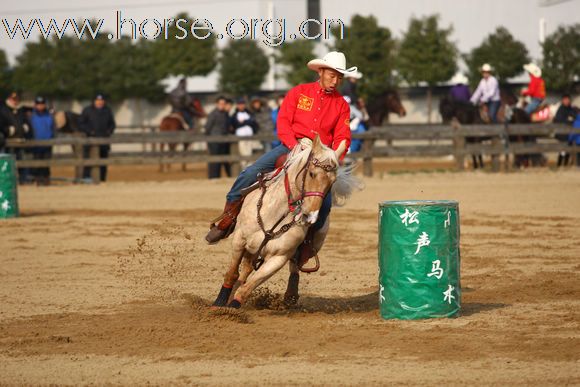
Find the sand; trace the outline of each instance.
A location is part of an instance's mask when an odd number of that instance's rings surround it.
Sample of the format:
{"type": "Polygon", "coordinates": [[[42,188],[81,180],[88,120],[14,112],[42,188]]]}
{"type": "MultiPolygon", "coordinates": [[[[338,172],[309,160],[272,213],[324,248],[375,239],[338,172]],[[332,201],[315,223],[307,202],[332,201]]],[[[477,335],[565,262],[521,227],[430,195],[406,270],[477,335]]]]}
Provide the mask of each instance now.
{"type": "Polygon", "coordinates": [[[366,190],[355,195],[347,206],[333,209],[331,231],[321,255],[322,267],[318,273],[301,276],[301,300],[296,308],[283,309],[278,301],[284,290],[288,271],[281,271],[239,312],[214,312],[207,309],[219,289],[228,259],[229,241],[210,247],[202,241],[210,219],[219,213],[225,193],[232,180],[175,179],[171,181],[115,182],[92,186],[21,187],[20,194],[21,218],[0,221],[0,384],[285,384],[351,385],[356,384],[545,385],[580,385],[580,172],[549,170],[502,174],[480,173],[407,173],[366,179],[366,190]],[[378,311],[377,253],[377,218],[379,201],[402,199],[454,199],[460,201],[463,304],[459,318],[412,321],[381,320],[378,311]]]}

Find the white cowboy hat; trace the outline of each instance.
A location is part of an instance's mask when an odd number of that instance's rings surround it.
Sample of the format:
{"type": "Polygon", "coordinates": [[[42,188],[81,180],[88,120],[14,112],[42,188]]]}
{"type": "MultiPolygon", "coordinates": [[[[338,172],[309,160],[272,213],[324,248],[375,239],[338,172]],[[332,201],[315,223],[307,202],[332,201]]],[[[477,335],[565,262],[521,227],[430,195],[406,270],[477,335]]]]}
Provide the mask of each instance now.
{"type": "Polygon", "coordinates": [[[333,69],[345,75],[345,76],[349,76],[357,72],[357,68],[356,66],[346,69],[346,59],[344,53],[333,51],[328,53],[321,59],[314,59],[308,62],[307,66],[312,70],[317,71],[323,68],[328,68],[333,69]]]}
{"type": "Polygon", "coordinates": [[[462,73],[456,73],[453,77],[450,82],[455,85],[456,84],[464,84],[464,85],[468,84],[468,80],[466,76],[462,73]]]}
{"type": "Polygon", "coordinates": [[[487,63],[486,63],[482,65],[480,69],[481,72],[492,72],[493,70],[493,68],[487,63]]]}
{"type": "Polygon", "coordinates": [[[525,70],[530,73],[534,76],[537,77],[541,77],[542,73],[542,70],[534,63],[530,63],[523,66],[524,70],[525,70]]]}
{"type": "Polygon", "coordinates": [[[357,80],[362,78],[363,77],[363,73],[358,71],[359,70],[355,70],[353,73],[349,73],[345,74],[345,77],[350,78],[357,79],[357,80]]]}

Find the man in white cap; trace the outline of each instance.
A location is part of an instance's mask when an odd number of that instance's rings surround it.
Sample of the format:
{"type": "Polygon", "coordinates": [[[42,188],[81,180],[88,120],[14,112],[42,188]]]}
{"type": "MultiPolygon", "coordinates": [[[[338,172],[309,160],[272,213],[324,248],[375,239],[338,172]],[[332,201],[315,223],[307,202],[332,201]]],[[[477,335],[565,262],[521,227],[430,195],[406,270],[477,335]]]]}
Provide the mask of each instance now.
{"type": "Polygon", "coordinates": [[[488,114],[492,122],[497,123],[497,115],[500,105],[500,94],[498,80],[491,74],[492,70],[490,65],[486,63],[481,68],[482,77],[477,88],[471,98],[471,102],[474,104],[482,103],[487,105],[488,109],[488,114]]]}
{"type": "Polygon", "coordinates": [[[534,63],[530,63],[523,66],[524,70],[526,70],[530,77],[530,82],[527,89],[522,90],[521,94],[524,96],[528,96],[531,97],[531,102],[527,104],[524,109],[526,113],[530,116],[540,105],[546,97],[545,84],[544,80],[541,78],[542,72],[540,68],[534,63]]]}
{"type": "MultiPolygon", "coordinates": [[[[347,150],[350,145],[351,135],[349,124],[350,112],[349,106],[337,90],[345,75],[358,71],[356,67],[347,68],[345,55],[340,52],[330,52],[321,59],[315,59],[308,62],[307,67],[318,73],[320,79],[316,82],[298,85],[288,92],[279,110],[277,121],[278,136],[282,144],[265,154],[252,165],[245,169],[236,180],[226,198],[227,199],[223,215],[217,224],[212,224],[209,232],[205,238],[208,243],[213,244],[226,237],[232,232],[243,201],[241,190],[256,182],[258,173],[272,171],[275,167],[276,160],[281,156],[287,154],[294,146],[298,145],[301,138],[314,139],[317,134],[324,144],[336,150],[343,141],[347,150]]],[[[313,225],[305,243],[308,244],[308,239],[323,226],[330,211],[331,203],[331,195],[326,195],[317,222],[313,225]]],[[[301,249],[303,255],[307,255],[306,260],[313,256],[312,252],[301,249]]]]}

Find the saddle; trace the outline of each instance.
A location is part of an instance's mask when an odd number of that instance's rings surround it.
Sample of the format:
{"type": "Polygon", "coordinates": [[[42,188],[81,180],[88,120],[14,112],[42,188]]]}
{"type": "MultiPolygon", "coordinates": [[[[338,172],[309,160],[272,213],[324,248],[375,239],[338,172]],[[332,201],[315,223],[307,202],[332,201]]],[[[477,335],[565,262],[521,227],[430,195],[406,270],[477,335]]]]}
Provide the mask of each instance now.
{"type": "Polygon", "coordinates": [[[530,116],[532,122],[543,122],[547,121],[551,118],[551,114],[550,107],[546,104],[541,104],[533,113],[532,111],[531,118],[530,116]]]}
{"type": "MultiPolygon", "coordinates": [[[[248,187],[245,188],[240,191],[241,192],[242,198],[244,198],[250,193],[254,191],[259,188],[261,183],[261,179],[258,179],[258,181],[248,187]]],[[[275,163],[275,169],[278,169],[282,168],[285,163],[287,159],[287,154],[282,154],[284,155],[279,156],[275,163]]]]}
{"type": "Polygon", "coordinates": [[[186,121],[185,120],[182,115],[176,112],[172,112],[166,117],[176,119],[180,121],[182,125],[185,130],[189,130],[190,128],[186,121]]]}

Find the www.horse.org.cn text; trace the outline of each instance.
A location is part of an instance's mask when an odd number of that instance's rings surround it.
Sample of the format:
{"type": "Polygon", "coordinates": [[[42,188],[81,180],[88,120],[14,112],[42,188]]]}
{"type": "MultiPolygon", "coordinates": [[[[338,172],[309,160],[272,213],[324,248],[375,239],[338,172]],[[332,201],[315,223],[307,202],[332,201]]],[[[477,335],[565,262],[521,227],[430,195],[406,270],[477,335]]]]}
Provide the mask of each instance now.
{"type": "Polygon", "coordinates": [[[233,18],[228,21],[220,32],[215,29],[214,23],[205,18],[185,19],[178,19],[170,18],[164,19],[148,18],[141,20],[124,17],[122,11],[116,11],[116,21],[113,32],[104,32],[111,25],[105,26],[105,19],[86,19],[77,20],[70,18],[58,21],[53,18],[48,20],[40,18],[23,19],[19,18],[11,20],[3,18],[2,22],[6,35],[11,39],[29,39],[31,35],[40,34],[43,38],[48,39],[54,36],[60,39],[68,33],[80,39],[95,39],[106,33],[109,40],[127,37],[134,39],[175,39],[179,40],[190,39],[207,39],[213,36],[218,39],[229,39],[236,40],[249,38],[260,41],[269,46],[279,46],[285,42],[300,39],[330,39],[333,27],[338,33],[336,38],[344,39],[344,22],[340,19],[309,19],[301,21],[293,31],[285,18],[266,19],[262,18],[233,18]],[[318,33],[311,33],[312,27],[317,27],[318,33]]]}

